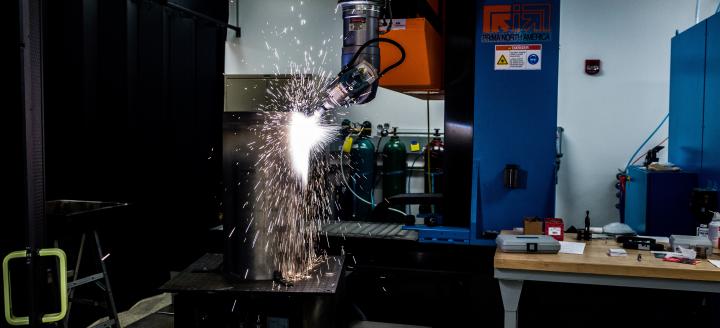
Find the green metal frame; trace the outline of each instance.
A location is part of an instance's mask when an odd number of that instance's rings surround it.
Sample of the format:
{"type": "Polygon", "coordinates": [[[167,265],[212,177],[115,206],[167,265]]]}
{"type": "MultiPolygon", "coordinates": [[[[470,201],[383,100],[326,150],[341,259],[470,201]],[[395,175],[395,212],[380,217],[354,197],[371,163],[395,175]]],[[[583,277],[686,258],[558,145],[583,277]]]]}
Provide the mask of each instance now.
{"type": "MultiPolygon", "coordinates": [[[[42,315],[42,323],[48,323],[60,321],[64,318],[67,312],[68,303],[67,292],[67,266],[66,255],[63,250],[56,248],[50,248],[39,250],[39,256],[54,256],[58,258],[59,262],[60,303],[60,312],[56,313],[42,315]]],[[[3,284],[4,312],[6,321],[11,325],[17,326],[29,324],[29,316],[17,317],[12,313],[11,292],[9,269],[9,260],[27,257],[27,251],[16,251],[5,256],[2,264],[3,284]]]]}

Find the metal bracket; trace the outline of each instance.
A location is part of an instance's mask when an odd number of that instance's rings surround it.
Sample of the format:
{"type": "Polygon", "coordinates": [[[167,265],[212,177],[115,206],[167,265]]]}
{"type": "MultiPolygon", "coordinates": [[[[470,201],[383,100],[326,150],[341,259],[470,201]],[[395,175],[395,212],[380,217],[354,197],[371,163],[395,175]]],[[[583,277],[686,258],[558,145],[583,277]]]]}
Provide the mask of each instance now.
{"type": "Polygon", "coordinates": [[[210,16],[204,14],[182,6],[176,4],[169,1],[164,2],[164,6],[186,13],[190,15],[216,24],[219,26],[235,31],[236,35],[236,39],[241,37],[241,28],[221,21],[210,16]]]}
{"type": "Polygon", "coordinates": [[[67,286],[68,290],[88,283],[99,280],[104,278],[104,274],[102,273],[98,273],[93,275],[85,277],[82,278],[68,283],[67,286]]]}

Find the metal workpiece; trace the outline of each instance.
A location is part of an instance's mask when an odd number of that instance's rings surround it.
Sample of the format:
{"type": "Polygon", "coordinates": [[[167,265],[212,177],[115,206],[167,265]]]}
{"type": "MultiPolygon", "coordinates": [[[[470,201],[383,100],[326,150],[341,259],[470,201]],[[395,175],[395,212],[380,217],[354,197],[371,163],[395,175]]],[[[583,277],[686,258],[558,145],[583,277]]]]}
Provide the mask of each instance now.
{"type": "Polygon", "coordinates": [[[342,275],[344,260],[344,256],[329,256],[315,266],[308,274],[306,279],[296,281],[291,285],[282,285],[270,280],[259,280],[243,279],[236,276],[224,274],[221,268],[223,264],[223,255],[208,253],[199,259],[178,275],[159,288],[163,291],[180,293],[187,292],[240,294],[268,293],[285,294],[332,294],[336,293],[342,275]]]}
{"type": "MultiPolygon", "coordinates": [[[[294,280],[294,275],[301,275],[315,258],[314,250],[315,236],[318,228],[310,218],[321,219],[331,209],[327,198],[311,204],[311,197],[320,197],[313,194],[322,182],[321,177],[315,178],[317,171],[313,171],[312,184],[303,185],[292,163],[292,145],[294,138],[303,138],[287,131],[294,116],[301,115],[297,112],[238,112],[224,113],[223,126],[223,202],[222,206],[223,238],[225,245],[225,271],[242,279],[263,280],[279,279],[280,272],[287,279],[294,280]]],[[[308,158],[307,166],[313,168],[316,158],[308,158]]]]}
{"type": "Polygon", "coordinates": [[[225,188],[223,200],[223,228],[225,240],[225,251],[226,257],[225,270],[242,278],[253,280],[269,280],[273,278],[273,272],[277,270],[273,262],[276,251],[272,241],[266,249],[265,245],[273,235],[268,235],[265,230],[269,225],[272,219],[269,213],[265,213],[256,205],[255,186],[259,185],[264,175],[256,166],[260,153],[254,145],[260,146],[263,142],[254,130],[262,127],[265,117],[254,112],[237,112],[235,113],[225,113],[223,119],[223,181],[225,188]]]}

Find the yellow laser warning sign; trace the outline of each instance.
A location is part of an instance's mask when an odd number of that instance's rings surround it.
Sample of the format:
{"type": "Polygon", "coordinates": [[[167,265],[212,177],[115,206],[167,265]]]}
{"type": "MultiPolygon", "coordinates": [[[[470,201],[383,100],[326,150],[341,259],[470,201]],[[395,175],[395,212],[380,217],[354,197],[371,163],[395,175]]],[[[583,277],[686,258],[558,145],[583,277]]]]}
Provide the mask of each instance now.
{"type": "Polygon", "coordinates": [[[497,65],[508,65],[508,62],[504,55],[501,55],[498,61],[497,60],[497,65]]]}
{"type": "Polygon", "coordinates": [[[494,68],[496,70],[541,70],[542,60],[542,44],[511,44],[509,45],[495,45],[494,68]]]}

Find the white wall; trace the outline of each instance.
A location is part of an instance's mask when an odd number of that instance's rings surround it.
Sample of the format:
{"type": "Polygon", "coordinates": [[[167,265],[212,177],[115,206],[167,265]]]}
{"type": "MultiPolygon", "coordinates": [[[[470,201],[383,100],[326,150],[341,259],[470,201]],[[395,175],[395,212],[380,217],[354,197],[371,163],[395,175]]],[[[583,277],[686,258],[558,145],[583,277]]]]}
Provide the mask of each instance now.
{"type": "MultiPolygon", "coordinates": [[[[259,74],[290,73],[288,62],[305,63],[305,52],[311,54],[317,66],[329,72],[339,72],[342,43],[342,14],[340,10],[336,11],[337,0],[231,0],[229,22],[239,24],[242,29],[242,37],[226,43],[225,64],[225,72],[229,74],[259,74]],[[239,19],[236,21],[235,8],[236,2],[239,6],[239,19]],[[322,49],[326,61],[321,61],[318,55],[322,49]],[[276,48],[278,56],[274,57],[276,48]]],[[[374,126],[387,122],[406,131],[427,131],[427,102],[382,88],[378,92],[376,99],[367,104],[353,107],[347,117],[355,122],[371,121],[374,126]]],[[[442,101],[430,101],[430,129],[438,128],[442,130],[444,126],[444,106],[442,101]]]]}
{"type": "MultiPolygon", "coordinates": [[[[696,1],[692,0],[565,0],[561,2],[558,125],[565,127],[564,154],[557,191],[556,215],[565,218],[568,224],[579,225],[584,217],[584,210],[590,210],[594,226],[618,220],[619,215],[614,206],[617,202],[614,176],[619,168],[623,168],[631,155],[668,112],[669,89],[670,41],[676,30],[682,31],[695,24],[696,1]],[[583,71],[585,59],[601,59],[602,71],[598,76],[588,76],[583,71]]],[[[708,17],[717,7],[718,0],[701,0],[701,18],[708,17]]],[[[667,136],[667,123],[648,144],[655,145],[667,136]]],[[[668,154],[666,148],[661,155],[668,154]]]]}

